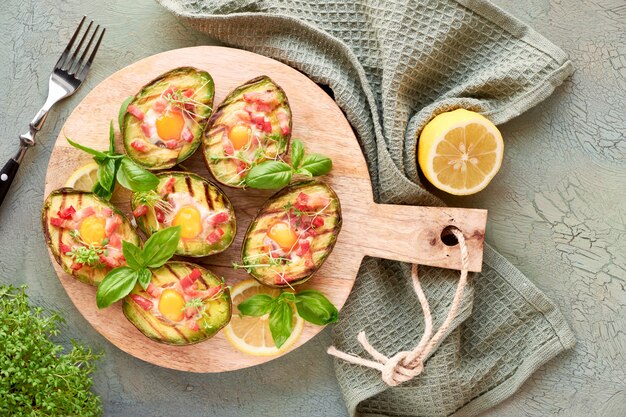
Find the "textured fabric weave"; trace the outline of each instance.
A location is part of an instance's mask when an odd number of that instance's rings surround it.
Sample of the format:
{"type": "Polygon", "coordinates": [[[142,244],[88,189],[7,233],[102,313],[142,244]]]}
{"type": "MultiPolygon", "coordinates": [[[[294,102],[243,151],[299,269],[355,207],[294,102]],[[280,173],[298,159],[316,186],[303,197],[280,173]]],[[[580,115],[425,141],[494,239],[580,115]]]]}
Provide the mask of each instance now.
{"type": "MultiPolygon", "coordinates": [[[[423,205],[443,204],[422,186],[416,164],[417,137],[423,126],[436,114],[461,107],[481,112],[498,125],[516,116],[547,97],[573,70],[564,53],[538,34],[489,3],[479,0],[241,0],[159,0],[161,4],[189,21],[191,25],[232,46],[267,55],[300,70],[316,82],[328,86],[357,133],[366,157],[378,202],[423,205]]],[[[574,344],[574,337],[557,308],[527,279],[491,248],[486,246],[483,272],[473,276],[459,315],[444,341],[427,361],[424,372],[415,379],[392,389],[385,385],[376,371],[336,361],[337,376],[350,414],[366,416],[419,416],[474,415],[511,395],[539,366],[574,344]]],[[[388,356],[415,346],[423,331],[422,313],[411,286],[409,265],[378,259],[366,259],[333,334],[335,345],[341,350],[365,356],[355,334],[363,328],[374,346],[388,356]]],[[[458,278],[458,272],[420,267],[420,279],[432,307],[435,329],[446,316],[458,278]]]]}

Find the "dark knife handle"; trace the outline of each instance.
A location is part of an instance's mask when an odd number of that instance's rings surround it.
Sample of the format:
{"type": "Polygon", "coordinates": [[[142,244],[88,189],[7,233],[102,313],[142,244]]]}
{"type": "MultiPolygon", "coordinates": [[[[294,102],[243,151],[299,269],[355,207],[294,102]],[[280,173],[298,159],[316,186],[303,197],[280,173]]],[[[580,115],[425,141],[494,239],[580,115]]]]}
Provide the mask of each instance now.
{"type": "Polygon", "coordinates": [[[1,206],[18,171],[20,164],[12,158],[1,168],[0,174],[0,206],[1,206]]]}

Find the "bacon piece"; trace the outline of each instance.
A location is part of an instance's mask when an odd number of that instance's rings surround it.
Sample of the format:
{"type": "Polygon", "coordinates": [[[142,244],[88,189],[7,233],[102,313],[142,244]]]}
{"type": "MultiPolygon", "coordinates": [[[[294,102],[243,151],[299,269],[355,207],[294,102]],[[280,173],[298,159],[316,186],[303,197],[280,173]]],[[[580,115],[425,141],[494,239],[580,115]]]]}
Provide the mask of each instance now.
{"type": "Polygon", "coordinates": [[[64,243],[60,243],[60,253],[65,255],[66,254],[69,252],[73,251],[72,250],[70,246],[64,243]]]}
{"type": "Polygon", "coordinates": [[[250,113],[244,109],[245,110],[238,110],[234,112],[233,111],[232,118],[237,119],[244,122],[250,122],[250,113]]]}
{"type": "Polygon", "coordinates": [[[186,323],[186,324],[189,329],[193,331],[199,331],[200,329],[196,320],[191,320],[186,323]]]}
{"type": "Polygon", "coordinates": [[[147,285],[146,291],[151,297],[157,298],[161,295],[162,291],[162,288],[155,285],[151,282],[147,285]]]}
{"type": "Polygon", "coordinates": [[[165,221],[165,215],[162,210],[161,210],[157,207],[154,208],[156,218],[159,223],[164,223],[165,221]]]}
{"type": "Polygon", "coordinates": [[[138,107],[134,105],[130,104],[127,108],[127,112],[129,113],[136,118],[141,121],[143,121],[145,115],[144,114],[142,110],[138,107]]]}
{"type": "Polygon", "coordinates": [[[83,265],[82,263],[74,263],[69,267],[73,270],[71,271],[77,271],[81,269],[82,269],[83,265]]]}
{"type": "Polygon", "coordinates": [[[176,149],[178,146],[178,141],[176,140],[170,140],[165,142],[165,146],[169,149],[176,149]]]}
{"type": "Polygon", "coordinates": [[[229,221],[230,217],[228,213],[226,212],[221,212],[215,214],[208,219],[208,221],[209,225],[214,226],[224,223],[229,221]]]}
{"type": "Polygon", "coordinates": [[[310,195],[301,192],[297,197],[295,203],[294,202],[294,207],[302,211],[306,211],[308,206],[309,196],[310,195]]]}
{"type": "Polygon", "coordinates": [[[284,109],[279,109],[276,113],[279,123],[282,135],[286,135],[290,133],[291,131],[290,125],[289,122],[289,117],[284,109]]]}
{"type": "Polygon", "coordinates": [[[173,192],[174,188],[175,179],[174,177],[170,177],[166,183],[164,185],[161,190],[160,195],[164,196],[172,192],[173,192]]]}
{"type": "Polygon", "coordinates": [[[235,162],[237,169],[237,173],[239,174],[243,174],[241,173],[245,172],[248,167],[248,164],[245,162],[240,160],[236,160],[233,162],[235,162]]]}
{"type": "Polygon", "coordinates": [[[263,104],[271,106],[273,108],[279,103],[278,98],[275,92],[270,90],[271,91],[267,91],[261,92],[256,91],[244,93],[244,99],[246,102],[263,104]]]}
{"type": "Polygon", "coordinates": [[[133,212],[133,216],[137,218],[142,216],[146,214],[148,211],[148,207],[145,205],[140,205],[136,207],[136,208],[133,212]]]}
{"type": "Polygon", "coordinates": [[[53,217],[51,218],[50,219],[50,224],[53,226],[60,228],[68,228],[68,225],[71,223],[59,218],[53,217]]]}
{"type": "Polygon", "coordinates": [[[148,147],[146,143],[144,141],[140,140],[136,140],[132,142],[131,143],[131,147],[136,150],[140,152],[146,152],[148,151],[148,147]]]}
{"type": "Polygon", "coordinates": [[[177,88],[173,86],[170,86],[162,93],[161,97],[166,97],[174,94],[177,88]]]}
{"type": "Polygon", "coordinates": [[[153,302],[137,294],[131,294],[130,297],[134,302],[138,304],[141,308],[147,311],[150,311],[153,307],[153,302]]]}
{"type": "Polygon", "coordinates": [[[108,217],[112,215],[113,214],[113,210],[112,209],[107,207],[103,207],[101,210],[103,216],[108,217]]]}
{"type": "Polygon", "coordinates": [[[272,132],[272,127],[270,119],[268,116],[265,116],[262,128],[263,132],[270,133],[272,132]]]}
{"type": "Polygon", "coordinates": [[[73,217],[73,220],[78,222],[86,218],[95,214],[95,208],[91,206],[82,209],[76,212],[73,217]]]}
{"type": "Polygon", "coordinates": [[[312,223],[311,223],[314,228],[318,228],[323,226],[325,222],[324,219],[324,218],[318,216],[313,219],[312,223]]]}
{"type": "Polygon", "coordinates": [[[121,249],[122,245],[122,242],[120,237],[119,234],[114,233],[109,237],[109,241],[108,246],[115,248],[121,249]]]}
{"type": "Polygon", "coordinates": [[[162,97],[159,97],[158,99],[154,101],[153,106],[154,111],[159,114],[163,112],[166,108],[168,103],[166,99],[162,97]]]}
{"type": "Polygon", "coordinates": [[[298,243],[298,247],[295,253],[299,256],[301,257],[305,255],[306,253],[310,252],[311,246],[310,248],[310,243],[309,241],[305,239],[301,239],[298,243]]]}
{"type": "Polygon", "coordinates": [[[193,284],[200,278],[202,274],[200,270],[196,268],[194,268],[188,275],[182,278],[179,282],[184,293],[188,293],[191,290],[193,290],[193,284]]]}
{"type": "Polygon", "coordinates": [[[117,215],[115,216],[106,218],[105,229],[105,233],[107,237],[110,237],[113,233],[117,232],[116,231],[122,223],[122,222],[121,218],[117,215]]]}
{"type": "Polygon", "coordinates": [[[122,260],[111,255],[107,256],[103,255],[100,255],[100,263],[104,264],[109,267],[114,268],[116,268],[120,266],[122,262],[122,260]]]}
{"type": "Polygon", "coordinates": [[[181,134],[182,140],[188,143],[190,143],[193,141],[194,137],[194,136],[190,129],[186,126],[183,129],[181,134]]]}
{"type": "Polygon", "coordinates": [[[146,123],[142,123],[141,126],[142,131],[145,136],[149,138],[150,136],[151,138],[151,130],[150,125],[146,123]]]}
{"type": "Polygon", "coordinates": [[[206,240],[211,244],[217,243],[221,238],[224,234],[224,232],[221,228],[217,228],[207,236],[206,240]]]}
{"type": "Polygon", "coordinates": [[[196,307],[187,307],[184,312],[185,319],[186,318],[191,318],[195,316],[198,310],[196,307]]]}
{"type": "Polygon", "coordinates": [[[70,205],[70,206],[64,209],[58,211],[57,215],[62,219],[72,219],[73,215],[77,212],[76,211],[73,206],[70,205]]]}

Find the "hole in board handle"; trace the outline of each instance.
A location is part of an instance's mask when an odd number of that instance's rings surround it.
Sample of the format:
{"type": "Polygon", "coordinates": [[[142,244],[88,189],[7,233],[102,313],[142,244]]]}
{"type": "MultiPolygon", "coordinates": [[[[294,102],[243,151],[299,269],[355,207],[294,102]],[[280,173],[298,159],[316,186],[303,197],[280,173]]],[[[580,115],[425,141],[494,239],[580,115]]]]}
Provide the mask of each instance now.
{"type": "Polygon", "coordinates": [[[446,227],[442,230],[442,231],[440,236],[441,240],[446,246],[451,246],[449,247],[455,246],[459,243],[456,237],[452,232],[452,230],[456,229],[456,227],[451,225],[446,227]]]}

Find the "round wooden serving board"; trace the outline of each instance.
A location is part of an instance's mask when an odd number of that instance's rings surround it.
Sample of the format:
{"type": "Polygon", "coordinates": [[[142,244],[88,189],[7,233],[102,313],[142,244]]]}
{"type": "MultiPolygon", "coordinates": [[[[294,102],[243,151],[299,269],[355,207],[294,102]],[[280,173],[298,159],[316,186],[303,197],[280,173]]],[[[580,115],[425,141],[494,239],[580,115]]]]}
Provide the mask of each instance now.
{"type": "MultiPolygon", "coordinates": [[[[334,101],[312,81],[301,73],[275,60],[242,50],[219,47],[195,47],[169,51],[146,58],[111,75],[90,92],[69,117],[58,138],[51,157],[46,178],[45,195],[62,186],[75,169],[91,161],[90,156],[71,147],[65,139],[65,135],[80,143],[101,150],[107,149],[109,120],[117,120],[118,109],[123,100],[160,74],[179,66],[192,66],[208,71],[216,81],[215,105],[219,104],[231,90],[250,79],[264,74],[269,76],[286,91],[293,113],[293,137],[302,139],[308,152],[320,152],[332,158],[334,166],[331,175],[322,178],[332,186],[340,198],[343,215],[343,227],[334,250],[324,265],[309,282],[297,289],[314,288],[324,292],[339,309],[343,306],[351,290],[363,257],[367,255],[403,261],[459,269],[459,248],[444,245],[440,237],[443,227],[455,224],[466,236],[471,258],[471,270],[480,271],[486,214],[484,210],[381,205],[374,203],[367,167],[351,127],[334,101]]],[[[59,279],[80,313],[107,339],[122,350],[145,361],[168,368],[197,372],[218,372],[235,370],[263,363],[276,358],[250,356],[235,350],[221,333],[207,341],[192,346],[176,347],[157,343],[143,336],[123,315],[120,303],[100,311],[95,304],[95,288],[73,279],[53,260],[59,279]]],[[[192,260],[208,267],[232,285],[249,277],[244,271],[231,268],[232,261],[240,262],[240,251],[244,233],[257,210],[272,193],[222,187],[235,207],[238,233],[233,245],[224,254],[192,260]]],[[[212,180],[203,162],[200,148],[196,154],[182,164],[186,168],[212,180]]],[[[292,350],[308,341],[323,328],[308,324],[292,350]]],[[[129,193],[121,191],[114,196],[113,202],[129,215],[129,193]]],[[[122,149],[118,131],[117,150],[122,149]]]]}

